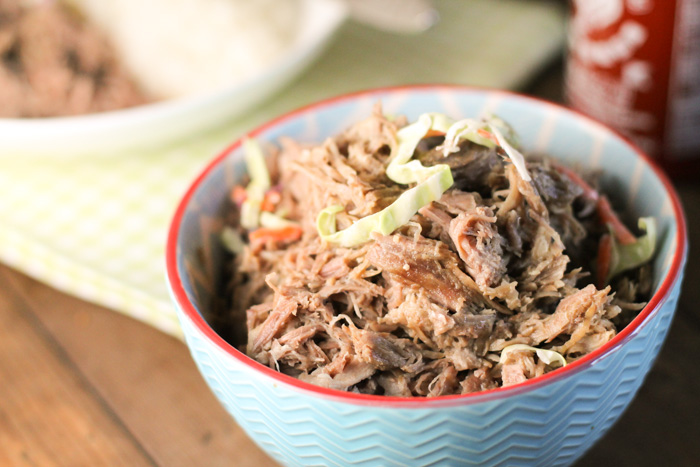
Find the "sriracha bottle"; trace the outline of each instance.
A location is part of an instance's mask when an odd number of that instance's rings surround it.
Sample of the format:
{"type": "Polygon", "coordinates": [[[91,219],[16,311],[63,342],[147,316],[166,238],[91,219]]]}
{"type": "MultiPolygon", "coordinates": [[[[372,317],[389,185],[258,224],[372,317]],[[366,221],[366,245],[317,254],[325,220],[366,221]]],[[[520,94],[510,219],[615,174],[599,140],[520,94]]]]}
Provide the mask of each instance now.
{"type": "Polygon", "coordinates": [[[569,27],[569,50],[566,69],[565,96],[570,106],[612,127],[634,142],[673,176],[698,175],[700,171],[700,0],[572,0],[569,27]]]}

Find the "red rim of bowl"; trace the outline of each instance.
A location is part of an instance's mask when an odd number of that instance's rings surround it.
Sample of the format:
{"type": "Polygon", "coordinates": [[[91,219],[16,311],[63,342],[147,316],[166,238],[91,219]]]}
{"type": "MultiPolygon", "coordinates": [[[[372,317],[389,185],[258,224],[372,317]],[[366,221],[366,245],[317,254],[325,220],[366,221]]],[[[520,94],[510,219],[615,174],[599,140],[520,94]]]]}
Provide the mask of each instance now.
{"type": "Polygon", "coordinates": [[[320,387],[278,372],[252,359],[236,349],[216,333],[202,317],[188,298],[181,282],[177,267],[177,243],[181,222],[191,199],[201,183],[218,164],[241,144],[241,137],[224,150],[207,165],[190,186],[178,206],[171,223],[166,246],[166,268],[168,284],[174,297],[182,311],[200,332],[221,350],[251,370],[271,378],[270,384],[284,384],[298,391],[346,403],[387,407],[422,408],[438,405],[461,405],[474,404],[503,398],[530,391],[587,368],[603,357],[616,350],[640,331],[642,326],[665,302],[679,277],[687,251],[686,222],[679,198],[667,176],[650,158],[626,138],[603,124],[585,115],[555,103],[514,92],[482,87],[442,84],[426,84],[422,85],[391,86],[353,92],[313,103],[287,113],[260,126],[246,135],[253,137],[273,127],[314,109],[323,108],[359,97],[396,92],[418,92],[457,91],[493,94],[526,100],[570,114],[620,139],[650,167],[663,184],[671,200],[676,224],[676,250],[668,273],[656,292],[644,308],[628,325],[606,344],[569,365],[517,385],[492,389],[468,394],[431,397],[401,397],[360,394],[320,387]]]}

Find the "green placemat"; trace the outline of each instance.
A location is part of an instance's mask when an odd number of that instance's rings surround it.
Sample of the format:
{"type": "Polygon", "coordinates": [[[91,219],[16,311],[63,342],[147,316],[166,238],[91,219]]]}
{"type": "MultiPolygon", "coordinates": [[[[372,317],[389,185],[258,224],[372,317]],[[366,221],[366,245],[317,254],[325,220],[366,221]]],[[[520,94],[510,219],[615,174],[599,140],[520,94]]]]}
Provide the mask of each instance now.
{"type": "Polygon", "coordinates": [[[61,290],[134,317],[173,335],[182,336],[164,281],[164,249],[169,221],[177,203],[187,186],[208,160],[235,138],[268,119],[305,104],[345,92],[379,86],[429,82],[456,83],[515,89],[526,81],[547,61],[560,51],[564,42],[562,10],[551,2],[474,0],[448,0],[436,3],[442,18],[434,28],[418,36],[403,36],[382,32],[351,22],[344,25],[325,54],[295,82],[253,110],[213,131],[165,147],[116,155],[60,159],[47,154],[17,159],[4,153],[0,159],[0,260],[61,290]]]}

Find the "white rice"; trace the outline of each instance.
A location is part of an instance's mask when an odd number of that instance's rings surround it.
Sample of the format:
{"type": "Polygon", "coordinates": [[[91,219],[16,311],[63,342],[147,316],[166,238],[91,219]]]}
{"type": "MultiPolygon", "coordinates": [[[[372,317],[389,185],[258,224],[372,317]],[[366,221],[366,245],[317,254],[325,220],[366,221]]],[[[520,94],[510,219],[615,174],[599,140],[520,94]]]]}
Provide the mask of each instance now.
{"type": "Polygon", "coordinates": [[[292,44],[297,34],[302,5],[298,0],[70,0],[109,37],[128,70],[152,98],[165,99],[214,90],[244,81],[279,59],[292,44]]]}

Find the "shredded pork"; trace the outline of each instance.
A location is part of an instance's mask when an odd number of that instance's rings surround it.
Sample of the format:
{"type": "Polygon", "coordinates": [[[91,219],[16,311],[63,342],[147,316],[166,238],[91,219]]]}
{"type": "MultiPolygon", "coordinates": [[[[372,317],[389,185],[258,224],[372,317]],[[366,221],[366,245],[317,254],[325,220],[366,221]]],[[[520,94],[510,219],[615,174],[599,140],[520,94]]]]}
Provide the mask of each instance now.
{"type": "Polygon", "coordinates": [[[87,22],[70,3],[59,0],[0,0],[0,117],[21,118],[50,117],[82,114],[112,110],[143,104],[149,100],[121,65],[113,49],[101,32],[87,22]]]}
{"type": "Polygon", "coordinates": [[[441,143],[439,136],[424,139],[415,155],[425,165],[449,163],[456,183],[438,200],[422,208],[410,222],[388,235],[373,234],[369,243],[346,249],[321,241],[315,228],[318,211],[336,203],[346,208],[338,217],[339,230],[387,206],[406,188],[389,180],[384,171],[396,142],[396,132],[406,121],[385,119],[379,105],[372,116],[337,136],[310,147],[289,140],[269,163],[274,180],[281,188],[280,207],[304,229],[300,239],[249,245],[235,258],[230,320],[247,323],[244,351],[255,360],[304,381],[334,389],[395,396],[436,396],[467,393],[520,383],[553,369],[530,351],[513,351],[501,362],[500,351],[513,343],[558,351],[570,362],[612,339],[641,296],[634,282],[626,277],[624,298],[618,304],[611,288],[597,289],[579,258],[590,258],[587,240],[602,234],[578,186],[557,172],[546,157],[527,161],[532,180],[526,183],[500,151],[466,142],[446,159],[434,148],[441,143]]]}

